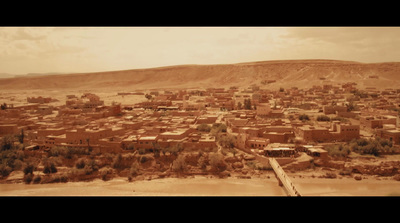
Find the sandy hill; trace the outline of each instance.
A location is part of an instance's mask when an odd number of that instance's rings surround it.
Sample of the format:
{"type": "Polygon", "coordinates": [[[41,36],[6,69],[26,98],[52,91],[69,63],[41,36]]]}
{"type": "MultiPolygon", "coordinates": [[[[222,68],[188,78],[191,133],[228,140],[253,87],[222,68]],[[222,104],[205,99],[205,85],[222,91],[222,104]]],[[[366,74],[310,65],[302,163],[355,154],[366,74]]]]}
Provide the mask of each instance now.
{"type": "Polygon", "coordinates": [[[400,62],[378,63],[363,63],[347,61],[327,60],[285,60],[283,61],[267,61],[231,64],[207,65],[183,65],[153,68],[89,73],[69,74],[42,76],[30,76],[0,79],[0,89],[9,90],[23,89],[27,90],[34,89],[122,89],[127,91],[140,89],[189,88],[228,87],[232,86],[245,87],[255,84],[273,89],[296,86],[300,88],[307,88],[313,85],[346,83],[344,82],[356,82],[359,88],[374,87],[379,89],[390,88],[400,88],[400,62]]]}

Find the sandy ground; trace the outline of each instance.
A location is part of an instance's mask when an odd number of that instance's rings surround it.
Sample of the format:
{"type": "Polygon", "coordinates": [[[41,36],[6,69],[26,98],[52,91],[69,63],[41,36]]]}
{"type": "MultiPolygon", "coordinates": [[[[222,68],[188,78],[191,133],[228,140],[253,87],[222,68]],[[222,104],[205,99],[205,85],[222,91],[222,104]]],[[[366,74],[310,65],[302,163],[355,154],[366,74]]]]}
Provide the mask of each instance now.
{"type": "MultiPolygon", "coordinates": [[[[265,178],[239,179],[231,177],[225,179],[211,178],[204,176],[197,176],[185,178],[170,178],[151,180],[147,180],[132,182],[128,182],[126,178],[118,178],[108,181],[96,180],[89,182],[75,182],[48,184],[44,185],[8,184],[0,184],[0,196],[286,196],[285,190],[278,185],[278,181],[275,177],[265,178]]],[[[303,196],[400,196],[400,181],[396,181],[384,178],[380,180],[370,177],[357,181],[351,177],[347,177],[332,179],[320,178],[298,177],[290,176],[292,181],[303,196]]]]}
{"type": "Polygon", "coordinates": [[[292,181],[296,186],[299,192],[304,196],[400,196],[400,182],[392,180],[386,179],[378,180],[370,178],[357,181],[353,178],[331,179],[323,179],[319,178],[310,180],[306,178],[292,178],[292,181]]]}
{"type": "Polygon", "coordinates": [[[171,178],[159,179],[148,181],[144,181],[128,182],[126,178],[117,178],[109,181],[95,180],[91,182],[74,182],[40,185],[10,184],[0,184],[0,196],[286,196],[285,192],[282,188],[278,186],[278,182],[275,178],[265,179],[241,179],[229,178],[225,179],[209,178],[202,176],[197,176],[193,178],[171,178]]]}

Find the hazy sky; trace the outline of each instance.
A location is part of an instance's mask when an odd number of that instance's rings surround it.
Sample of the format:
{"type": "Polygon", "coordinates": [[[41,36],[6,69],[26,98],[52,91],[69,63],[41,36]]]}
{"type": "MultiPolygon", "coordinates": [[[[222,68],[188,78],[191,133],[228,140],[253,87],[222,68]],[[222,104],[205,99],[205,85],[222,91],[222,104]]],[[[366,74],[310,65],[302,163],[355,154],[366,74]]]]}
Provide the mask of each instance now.
{"type": "Polygon", "coordinates": [[[329,59],[346,60],[362,62],[400,62],[400,27],[0,27],[0,73],[22,74],[29,73],[63,72],[89,72],[143,68],[185,64],[217,64],[272,60],[303,59],[329,59]]]}

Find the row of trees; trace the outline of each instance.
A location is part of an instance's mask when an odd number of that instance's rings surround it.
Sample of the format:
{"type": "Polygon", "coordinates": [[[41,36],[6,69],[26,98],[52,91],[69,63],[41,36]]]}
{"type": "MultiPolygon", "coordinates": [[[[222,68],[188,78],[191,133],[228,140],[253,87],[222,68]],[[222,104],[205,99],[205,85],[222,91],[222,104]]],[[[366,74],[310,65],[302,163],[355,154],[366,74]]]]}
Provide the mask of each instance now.
{"type": "Polygon", "coordinates": [[[2,137],[0,144],[0,151],[3,151],[12,149],[16,148],[15,142],[19,142],[19,147],[24,147],[23,142],[25,135],[24,136],[24,131],[22,128],[20,134],[12,135],[6,135],[2,137]]]}
{"type": "MultiPolygon", "coordinates": [[[[349,122],[349,120],[345,118],[337,116],[332,118],[326,115],[320,115],[315,119],[318,121],[324,122],[335,121],[335,120],[343,122],[349,122]]],[[[300,116],[299,114],[299,120],[303,121],[303,122],[311,120],[309,116],[305,114],[301,114],[300,116]]]]}
{"type": "Polygon", "coordinates": [[[251,99],[244,99],[243,105],[241,102],[238,102],[237,108],[240,110],[242,109],[249,110],[256,109],[256,105],[253,105],[252,107],[251,99]]]}
{"type": "Polygon", "coordinates": [[[396,152],[394,147],[392,141],[378,137],[374,139],[368,139],[362,138],[358,139],[354,139],[348,143],[344,144],[329,146],[325,148],[330,156],[339,157],[346,157],[352,152],[354,152],[363,155],[367,154],[371,155],[378,156],[383,153],[392,153],[396,152]]]}

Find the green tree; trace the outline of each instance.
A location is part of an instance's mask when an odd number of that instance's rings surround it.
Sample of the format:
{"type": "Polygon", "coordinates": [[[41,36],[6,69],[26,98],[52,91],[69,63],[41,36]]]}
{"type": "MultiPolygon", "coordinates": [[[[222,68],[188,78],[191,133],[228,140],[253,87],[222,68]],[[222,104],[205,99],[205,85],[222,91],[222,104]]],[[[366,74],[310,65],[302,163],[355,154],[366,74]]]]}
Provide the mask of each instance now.
{"type": "Polygon", "coordinates": [[[197,129],[199,131],[206,132],[210,132],[211,128],[208,124],[203,123],[199,125],[198,124],[197,129]]]}
{"type": "Polygon", "coordinates": [[[243,108],[243,104],[240,102],[238,102],[237,106],[238,110],[241,110],[243,108]]]}
{"type": "Polygon", "coordinates": [[[214,123],[211,128],[210,134],[213,136],[214,136],[218,138],[219,133],[223,132],[223,133],[227,132],[227,126],[224,124],[218,123],[214,123]]]}
{"type": "Polygon", "coordinates": [[[303,114],[299,116],[299,120],[303,121],[310,120],[309,116],[305,114],[303,114]]]}
{"type": "Polygon", "coordinates": [[[187,169],[187,164],[185,159],[186,159],[185,155],[182,154],[180,155],[173,161],[172,166],[172,170],[176,172],[182,173],[186,171],[187,169]]]}
{"type": "Polygon", "coordinates": [[[122,166],[122,156],[123,155],[119,154],[115,157],[114,158],[112,163],[112,167],[115,169],[120,169],[122,166]]]}
{"type": "Polygon", "coordinates": [[[25,164],[25,166],[23,170],[24,174],[25,175],[29,174],[33,174],[34,169],[35,171],[35,167],[32,163],[29,163],[25,164]]]}
{"type": "Polygon", "coordinates": [[[130,169],[129,174],[131,177],[139,175],[140,166],[138,162],[139,161],[134,161],[136,162],[133,162],[130,169]]]}
{"type": "Polygon", "coordinates": [[[251,110],[251,106],[252,108],[251,103],[251,99],[244,99],[244,109],[249,110],[251,110]]]}
{"type": "Polygon", "coordinates": [[[324,115],[320,115],[317,117],[317,121],[330,121],[330,118],[328,116],[324,115]]]}
{"type": "Polygon", "coordinates": [[[14,147],[14,143],[15,139],[14,136],[10,135],[7,135],[3,136],[1,143],[1,151],[13,149],[14,147]]]}
{"type": "Polygon", "coordinates": [[[4,103],[0,105],[1,110],[6,110],[7,109],[7,105],[8,104],[4,103]]]}
{"type": "Polygon", "coordinates": [[[222,154],[218,153],[213,153],[209,154],[209,162],[211,166],[214,171],[221,172],[227,169],[227,165],[224,160],[224,156],[222,154]]]}
{"type": "Polygon", "coordinates": [[[12,170],[8,165],[4,164],[0,164],[0,175],[3,177],[5,177],[9,175],[12,171],[12,170]]]}
{"type": "Polygon", "coordinates": [[[227,135],[223,135],[218,138],[218,141],[219,143],[222,147],[231,149],[234,148],[236,139],[235,140],[235,136],[228,134],[227,135]]]}
{"type": "Polygon", "coordinates": [[[79,158],[75,164],[75,167],[78,169],[83,169],[84,168],[86,163],[85,164],[85,159],[84,158],[80,158],[80,160],[79,158]]]}
{"type": "Polygon", "coordinates": [[[149,100],[153,99],[152,98],[152,95],[148,94],[145,94],[145,97],[149,100]]]}
{"type": "Polygon", "coordinates": [[[45,160],[44,163],[44,168],[43,173],[47,174],[52,173],[56,173],[57,171],[57,169],[54,162],[49,160],[45,160]]]}

